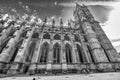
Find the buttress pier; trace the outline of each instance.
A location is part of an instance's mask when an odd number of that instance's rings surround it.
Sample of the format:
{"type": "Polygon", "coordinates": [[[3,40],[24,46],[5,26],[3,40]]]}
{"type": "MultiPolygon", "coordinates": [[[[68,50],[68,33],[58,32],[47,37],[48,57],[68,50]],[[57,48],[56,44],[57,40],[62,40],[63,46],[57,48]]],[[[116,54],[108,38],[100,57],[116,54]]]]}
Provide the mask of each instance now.
{"type": "Polygon", "coordinates": [[[48,19],[46,17],[43,21],[39,22],[39,20],[37,17],[34,19],[29,16],[22,18],[24,17],[16,17],[12,18],[8,16],[10,15],[4,14],[0,14],[2,15],[0,23],[0,74],[57,74],[78,73],[83,73],[104,72],[109,72],[114,71],[112,72],[119,71],[120,69],[120,56],[115,49],[99,24],[94,18],[87,7],[84,5],[75,4],[77,5],[73,14],[74,16],[74,20],[68,20],[68,22],[67,26],[65,26],[62,19],[59,20],[60,25],[56,25],[54,19],[52,19],[48,23],[48,19]]]}

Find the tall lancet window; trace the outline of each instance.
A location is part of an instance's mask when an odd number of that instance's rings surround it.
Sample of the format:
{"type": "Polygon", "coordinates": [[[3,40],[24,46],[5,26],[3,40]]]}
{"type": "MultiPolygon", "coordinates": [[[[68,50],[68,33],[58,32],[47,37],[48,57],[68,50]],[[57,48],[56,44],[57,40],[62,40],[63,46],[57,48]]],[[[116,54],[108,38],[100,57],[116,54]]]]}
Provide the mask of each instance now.
{"type": "Polygon", "coordinates": [[[32,42],[31,42],[28,53],[28,56],[27,61],[29,61],[30,62],[33,56],[36,44],[36,42],[34,41],[32,42]]]}
{"type": "Polygon", "coordinates": [[[47,63],[47,58],[49,50],[49,45],[46,41],[41,47],[41,53],[40,53],[41,55],[40,59],[40,63],[47,63]]]}
{"type": "Polygon", "coordinates": [[[60,63],[60,59],[61,47],[57,42],[53,47],[53,63],[60,63]]]}
{"type": "Polygon", "coordinates": [[[72,50],[71,46],[68,44],[66,44],[65,47],[66,59],[67,64],[68,63],[72,63],[72,55],[70,54],[72,54],[71,50],[72,50]]]}
{"type": "Polygon", "coordinates": [[[84,62],[84,58],[81,47],[77,44],[76,45],[79,57],[79,60],[82,64],[84,62]]]}

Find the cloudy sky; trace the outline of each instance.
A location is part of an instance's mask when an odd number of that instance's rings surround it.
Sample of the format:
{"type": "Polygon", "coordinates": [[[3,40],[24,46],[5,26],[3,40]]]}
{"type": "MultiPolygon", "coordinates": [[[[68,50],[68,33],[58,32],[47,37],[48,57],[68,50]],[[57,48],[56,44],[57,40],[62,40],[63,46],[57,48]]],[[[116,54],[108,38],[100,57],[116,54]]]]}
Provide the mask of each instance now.
{"type": "Polygon", "coordinates": [[[73,13],[75,6],[75,2],[80,3],[78,4],[83,4],[87,5],[91,12],[94,16],[96,20],[100,22],[101,25],[102,23],[102,27],[109,38],[109,39],[113,41],[114,42],[112,42],[116,49],[120,52],[120,20],[120,4],[119,0],[0,0],[0,9],[3,9],[5,13],[10,12],[8,13],[14,14],[18,13],[21,14],[26,13],[30,14],[37,13],[37,14],[42,20],[45,17],[50,17],[48,18],[55,17],[56,21],[56,24],[58,24],[58,21],[60,17],[62,17],[64,21],[64,23],[67,23],[67,20],[71,18],[72,20],[73,18],[73,13]]]}

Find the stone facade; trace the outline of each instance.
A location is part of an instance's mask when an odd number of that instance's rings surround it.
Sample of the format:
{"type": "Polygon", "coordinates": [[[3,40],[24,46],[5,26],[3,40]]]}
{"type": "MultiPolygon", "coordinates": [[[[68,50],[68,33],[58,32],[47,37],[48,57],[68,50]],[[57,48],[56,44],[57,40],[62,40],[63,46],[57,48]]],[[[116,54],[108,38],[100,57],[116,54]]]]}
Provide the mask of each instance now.
{"type": "MultiPolygon", "coordinates": [[[[64,27],[62,19],[60,19],[60,25],[58,26],[55,25],[55,21],[54,19],[50,22],[53,24],[47,24],[47,17],[43,22],[39,23],[36,21],[32,23],[31,23],[27,20],[26,19],[19,23],[15,20],[16,21],[11,21],[7,27],[5,28],[1,27],[0,46],[0,67],[1,71],[0,73],[5,73],[9,74],[24,73],[35,74],[39,73],[43,74],[52,73],[58,74],[56,73],[77,73],[88,72],[109,71],[115,71],[120,69],[120,65],[119,60],[120,62],[120,56],[114,48],[102,29],[99,24],[99,22],[95,21],[94,17],[93,17],[88,8],[84,5],[80,6],[81,5],[77,4],[73,15],[75,20],[74,21],[70,20],[68,21],[68,25],[64,27]],[[19,25],[16,27],[14,26],[19,25]]],[[[4,26],[4,22],[3,24],[1,20],[1,26],[4,26]]]]}

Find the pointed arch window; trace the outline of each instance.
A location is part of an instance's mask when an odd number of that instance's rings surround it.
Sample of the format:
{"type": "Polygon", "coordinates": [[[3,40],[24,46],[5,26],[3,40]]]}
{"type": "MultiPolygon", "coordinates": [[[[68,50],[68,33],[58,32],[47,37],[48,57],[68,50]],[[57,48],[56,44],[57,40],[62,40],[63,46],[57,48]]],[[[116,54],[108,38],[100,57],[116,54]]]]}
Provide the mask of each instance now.
{"type": "Polygon", "coordinates": [[[68,35],[66,35],[65,34],[64,39],[69,41],[70,39],[68,35]]]}
{"type": "Polygon", "coordinates": [[[67,64],[68,63],[72,63],[72,54],[71,50],[72,50],[71,46],[68,44],[66,44],[65,47],[66,59],[67,64]]]}
{"type": "Polygon", "coordinates": [[[34,41],[32,42],[31,42],[28,53],[29,53],[28,56],[28,57],[27,61],[31,61],[32,57],[33,56],[36,44],[36,42],[34,41]]]}
{"type": "Polygon", "coordinates": [[[60,59],[61,47],[57,42],[53,47],[53,63],[60,63],[60,59]]]}
{"type": "Polygon", "coordinates": [[[80,41],[79,36],[80,35],[74,35],[75,41],[80,41]]]}
{"type": "Polygon", "coordinates": [[[81,47],[77,44],[76,45],[79,57],[79,60],[82,64],[84,62],[84,58],[81,47]]]}
{"type": "Polygon", "coordinates": [[[39,32],[38,34],[37,32],[33,34],[32,37],[33,38],[39,38],[39,32]]]}
{"type": "Polygon", "coordinates": [[[21,37],[25,37],[27,33],[27,31],[23,31],[23,34],[22,32],[21,37]]]}
{"type": "Polygon", "coordinates": [[[46,41],[41,47],[41,52],[40,63],[47,63],[47,58],[49,50],[49,45],[46,41]]]}
{"type": "Polygon", "coordinates": [[[60,40],[61,38],[59,34],[56,34],[54,37],[55,40],[60,40]]]}
{"type": "Polygon", "coordinates": [[[50,35],[51,34],[47,33],[43,36],[43,39],[50,39],[50,35]]]}

